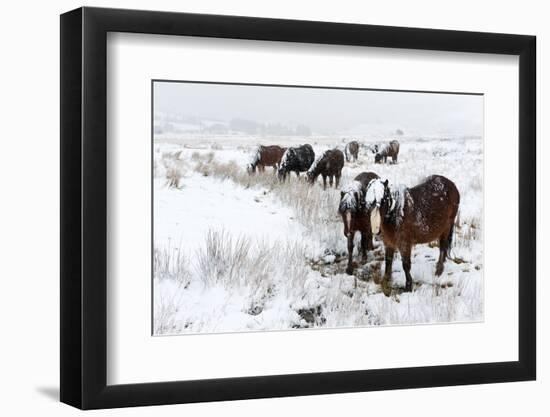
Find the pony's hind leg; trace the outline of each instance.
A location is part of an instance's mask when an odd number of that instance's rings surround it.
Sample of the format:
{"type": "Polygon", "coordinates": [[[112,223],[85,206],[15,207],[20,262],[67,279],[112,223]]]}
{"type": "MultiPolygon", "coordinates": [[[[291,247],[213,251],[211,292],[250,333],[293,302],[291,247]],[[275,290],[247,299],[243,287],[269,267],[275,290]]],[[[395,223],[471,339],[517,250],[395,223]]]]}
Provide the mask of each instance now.
{"type": "Polygon", "coordinates": [[[334,182],[334,177],[335,176],[331,175],[329,177],[329,186],[332,187],[334,182]]]}
{"type": "Polygon", "coordinates": [[[439,276],[443,273],[445,261],[448,255],[449,245],[449,238],[448,234],[444,234],[446,235],[441,236],[439,240],[439,251],[440,249],[439,258],[436,267],[435,276],[439,276]]]}
{"type": "Polygon", "coordinates": [[[346,273],[349,275],[353,275],[353,268],[352,261],[353,257],[354,241],[354,236],[355,232],[350,231],[347,238],[348,240],[347,244],[348,250],[348,264],[346,269],[346,273]]]}
{"type": "Polygon", "coordinates": [[[341,174],[337,175],[336,174],[335,181],[335,188],[338,188],[339,186],[341,174]]]}

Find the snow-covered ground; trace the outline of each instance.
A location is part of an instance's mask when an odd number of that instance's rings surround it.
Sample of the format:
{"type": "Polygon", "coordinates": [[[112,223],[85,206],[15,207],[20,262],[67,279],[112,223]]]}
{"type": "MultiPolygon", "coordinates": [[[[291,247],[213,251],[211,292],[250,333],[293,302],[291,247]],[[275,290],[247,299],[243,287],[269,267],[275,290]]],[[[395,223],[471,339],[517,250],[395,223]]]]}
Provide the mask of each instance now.
{"type": "MultiPolygon", "coordinates": [[[[277,181],[270,167],[262,174],[249,176],[245,169],[257,143],[288,145],[311,143],[317,155],[327,148],[346,145],[341,137],[289,138],[258,138],[230,135],[217,137],[188,134],[184,137],[158,134],[154,144],[154,334],[169,334],[291,329],[296,328],[408,324],[483,320],[483,314],[483,151],[481,138],[399,138],[401,145],[398,165],[373,164],[373,154],[362,148],[357,162],[345,164],[341,187],[362,171],[373,171],[395,185],[414,186],[430,174],[442,174],[455,182],[461,194],[461,202],[453,247],[442,277],[435,279],[434,274],[438,245],[417,245],[413,250],[412,273],[415,283],[413,293],[403,293],[405,279],[399,255],[394,260],[391,296],[387,297],[375,282],[383,273],[383,243],[377,240],[366,264],[362,264],[358,256],[354,276],[345,275],[347,249],[341,220],[337,212],[340,190],[330,189],[323,191],[319,181],[313,188],[295,177],[283,184],[277,181]]],[[[357,138],[366,145],[380,138],[357,138]]]]}

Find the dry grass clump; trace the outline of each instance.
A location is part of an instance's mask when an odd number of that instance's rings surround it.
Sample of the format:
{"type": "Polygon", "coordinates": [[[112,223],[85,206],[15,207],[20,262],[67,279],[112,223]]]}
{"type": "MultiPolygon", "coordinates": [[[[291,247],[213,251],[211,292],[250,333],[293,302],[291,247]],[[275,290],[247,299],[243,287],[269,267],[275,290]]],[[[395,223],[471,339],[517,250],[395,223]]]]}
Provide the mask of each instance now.
{"type": "Polygon", "coordinates": [[[157,296],[154,305],[155,310],[153,317],[153,334],[157,335],[170,334],[176,332],[181,331],[181,323],[177,316],[178,308],[181,298],[181,291],[178,290],[171,293],[165,292],[157,296]]]}
{"type": "Polygon", "coordinates": [[[463,218],[455,229],[454,241],[456,245],[461,246],[467,248],[471,248],[472,243],[481,239],[482,234],[481,225],[481,219],[476,216],[469,216],[463,218]]]}
{"type": "Polygon", "coordinates": [[[173,248],[169,247],[155,247],[153,253],[153,267],[154,277],[160,280],[167,279],[171,279],[183,284],[189,283],[191,276],[189,268],[189,261],[181,249],[182,248],[173,248]]]}
{"type": "Polygon", "coordinates": [[[185,173],[185,163],[181,158],[182,150],[179,151],[162,153],[160,160],[160,165],[155,158],[153,165],[153,173],[154,177],[160,177],[164,176],[166,180],[166,185],[171,188],[175,188],[179,189],[181,185],[180,182],[185,173]]]}
{"type": "Polygon", "coordinates": [[[170,188],[175,188],[179,189],[180,187],[180,182],[183,175],[182,171],[179,167],[175,166],[171,166],[166,169],[166,185],[170,188]]]}
{"type": "Polygon", "coordinates": [[[303,294],[303,284],[307,275],[311,272],[305,261],[305,250],[298,242],[272,243],[261,240],[252,242],[249,238],[240,236],[236,238],[224,230],[209,230],[205,239],[205,246],[197,251],[196,274],[207,289],[220,284],[227,290],[233,289],[237,291],[246,288],[249,294],[249,303],[256,306],[261,305],[277,292],[283,292],[289,300],[301,297],[297,293],[303,294]]]}
{"type": "MultiPolygon", "coordinates": [[[[220,283],[226,286],[232,284],[242,284],[247,275],[257,268],[249,255],[251,247],[251,243],[249,239],[244,237],[239,237],[235,238],[225,231],[216,231],[208,230],[205,240],[205,247],[197,252],[197,270],[201,279],[205,285],[210,286],[220,283]]],[[[260,257],[253,260],[258,262],[258,270],[261,270],[265,260],[260,257]]]]}

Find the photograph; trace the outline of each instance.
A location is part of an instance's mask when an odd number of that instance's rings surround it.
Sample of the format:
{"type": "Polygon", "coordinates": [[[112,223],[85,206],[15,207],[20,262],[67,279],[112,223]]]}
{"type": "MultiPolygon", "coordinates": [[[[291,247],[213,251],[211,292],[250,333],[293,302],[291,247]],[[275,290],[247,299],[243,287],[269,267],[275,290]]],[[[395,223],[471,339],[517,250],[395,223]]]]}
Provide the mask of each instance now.
{"type": "Polygon", "coordinates": [[[154,80],[152,105],[153,271],[153,335],[164,335],[470,322],[483,322],[484,295],[483,274],[483,94],[406,91],[154,80]]]}

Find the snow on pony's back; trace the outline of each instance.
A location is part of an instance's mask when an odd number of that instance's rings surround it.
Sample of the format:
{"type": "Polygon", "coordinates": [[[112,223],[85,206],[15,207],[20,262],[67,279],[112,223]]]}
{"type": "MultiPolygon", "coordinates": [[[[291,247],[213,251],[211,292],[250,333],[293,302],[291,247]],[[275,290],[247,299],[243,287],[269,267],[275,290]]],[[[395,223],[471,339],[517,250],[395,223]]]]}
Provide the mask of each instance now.
{"type": "Polygon", "coordinates": [[[321,160],[323,160],[327,155],[327,153],[331,150],[325,150],[322,155],[315,159],[313,163],[312,163],[307,172],[310,173],[315,172],[316,169],[321,160]]]}

